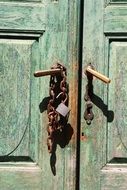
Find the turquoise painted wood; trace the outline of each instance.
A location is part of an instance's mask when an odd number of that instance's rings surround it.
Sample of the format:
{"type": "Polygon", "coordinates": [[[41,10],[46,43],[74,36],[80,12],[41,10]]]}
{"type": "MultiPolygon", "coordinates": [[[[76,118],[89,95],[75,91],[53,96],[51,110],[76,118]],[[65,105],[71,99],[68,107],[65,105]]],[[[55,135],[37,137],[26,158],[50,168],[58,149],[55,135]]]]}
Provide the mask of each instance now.
{"type": "Polygon", "coordinates": [[[74,190],[76,185],[76,156],[77,134],[77,111],[78,87],[74,88],[78,85],[78,37],[79,15],[80,1],[66,1],[35,0],[13,1],[11,0],[6,2],[0,1],[0,189],[5,190],[47,190],[51,189],[56,190],[74,190]],[[43,102],[49,95],[49,91],[48,87],[49,83],[49,76],[39,79],[34,78],[33,74],[36,70],[43,69],[49,69],[56,61],[59,61],[67,67],[69,88],[69,106],[71,110],[70,114],[68,127],[62,139],[62,140],[66,146],[57,145],[56,154],[51,156],[47,150],[47,120],[46,106],[43,102]]]}
{"type": "Polygon", "coordinates": [[[126,138],[127,130],[127,126],[126,104],[127,100],[126,96],[127,92],[127,71],[127,39],[126,35],[127,31],[126,24],[127,9],[126,5],[127,1],[107,1],[101,0],[95,1],[84,0],[84,29],[83,33],[84,37],[83,44],[83,68],[87,66],[87,64],[92,63],[98,71],[110,77],[111,81],[108,87],[97,79],[93,80],[94,89],[93,102],[94,119],[89,127],[85,122],[83,118],[83,114],[85,109],[84,94],[87,81],[86,79],[82,79],[82,103],[81,108],[82,112],[81,133],[83,136],[81,137],[80,160],[80,190],[114,190],[116,189],[123,190],[127,189],[127,142],[126,138]]]}

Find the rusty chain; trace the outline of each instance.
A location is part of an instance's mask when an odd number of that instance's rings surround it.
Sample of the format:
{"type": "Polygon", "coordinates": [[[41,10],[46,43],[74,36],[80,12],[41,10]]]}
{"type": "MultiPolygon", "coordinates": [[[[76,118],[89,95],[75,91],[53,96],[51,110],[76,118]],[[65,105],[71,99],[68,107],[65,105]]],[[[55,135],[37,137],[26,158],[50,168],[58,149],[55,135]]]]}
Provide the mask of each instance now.
{"type": "Polygon", "coordinates": [[[60,103],[64,103],[67,107],[68,103],[68,86],[66,80],[67,73],[65,67],[59,63],[57,63],[50,68],[53,69],[61,69],[61,73],[56,75],[51,75],[50,78],[50,86],[49,90],[50,100],[49,100],[47,108],[48,122],[47,132],[48,132],[47,144],[49,153],[51,153],[54,151],[55,137],[55,136],[57,132],[62,130],[62,126],[60,125],[60,121],[62,116],[56,111],[56,109],[60,103]]]}

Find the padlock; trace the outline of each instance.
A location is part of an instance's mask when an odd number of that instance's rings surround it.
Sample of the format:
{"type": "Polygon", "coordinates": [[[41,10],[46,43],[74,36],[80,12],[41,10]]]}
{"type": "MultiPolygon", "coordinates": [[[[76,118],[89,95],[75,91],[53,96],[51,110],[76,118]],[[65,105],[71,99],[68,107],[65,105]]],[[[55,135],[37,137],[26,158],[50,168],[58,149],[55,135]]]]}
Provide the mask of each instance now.
{"type": "Polygon", "coordinates": [[[70,110],[64,103],[60,103],[56,109],[56,111],[64,117],[68,116],[67,115],[70,111],[70,110]]]}

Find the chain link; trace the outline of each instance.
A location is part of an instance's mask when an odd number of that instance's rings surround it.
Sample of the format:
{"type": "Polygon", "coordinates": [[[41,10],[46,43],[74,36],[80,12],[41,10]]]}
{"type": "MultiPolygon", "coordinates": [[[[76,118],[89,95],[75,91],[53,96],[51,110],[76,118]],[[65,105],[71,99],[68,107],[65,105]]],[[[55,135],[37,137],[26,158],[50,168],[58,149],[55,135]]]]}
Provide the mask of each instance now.
{"type": "Polygon", "coordinates": [[[49,90],[50,100],[49,100],[47,108],[48,122],[47,132],[48,132],[47,144],[49,153],[53,153],[54,149],[55,141],[55,136],[57,133],[57,132],[62,130],[60,124],[60,120],[61,116],[56,111],[57,106],[62,102],[63,103],[66,105],[68,105],[68,86],[66,80],[67,72],[65,67],[59,63],[57,63],[50,68],[53,69],[61,69],[61,73],[56,75],[51,75],[50,78],[50,86],[49,90]]]}

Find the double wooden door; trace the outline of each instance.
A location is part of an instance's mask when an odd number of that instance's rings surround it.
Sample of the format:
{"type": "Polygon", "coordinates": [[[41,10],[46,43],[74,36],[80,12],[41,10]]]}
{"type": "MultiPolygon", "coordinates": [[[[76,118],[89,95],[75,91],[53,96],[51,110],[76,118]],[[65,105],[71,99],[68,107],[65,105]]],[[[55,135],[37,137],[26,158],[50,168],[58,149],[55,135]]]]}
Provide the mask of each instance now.
{"type": "Polygon", "coordinates": [[[126,84],[127,68],[126,64],[127,56],[127,25],[126,21],[127,11],[127,4],[126,0],[121,1],[97,0],[79,0],[75,1],[61,0],[13,0],[4,1],[0,0],[0,189],[5,190],[48,190],[52,189],[57,190],[112,190],[114,189],[123,190],[127,188],[127,143],[126,136],[127,130],[126,126],[127,122],[126,107],[126,84]],[[65,65],[67,69],[67,80],[69,84],[69,103],[70,113],[67,127],[64,134],[61,139],[63,143],[58,142],[55,154],[52,155],[48,153],[46,142],[47,140],[47,122],[48,122],[46,110],[49,93],[49,76],[35,80],[33,74],[36,70],[43,69],[49,69],[52,65],[58,61],[65,65]],[[94,118],[91,125],[87,125],[84,119],[84,112],[86,108],[86,103],[83,96],[86,92],[87,78],[84,73],[85,69],[89,63],[93,64],[95,69],[109,77],[112,82],[108,85],[104,84],[97,79],[93,80],[93,91],[92,98],[94,118]]]}

